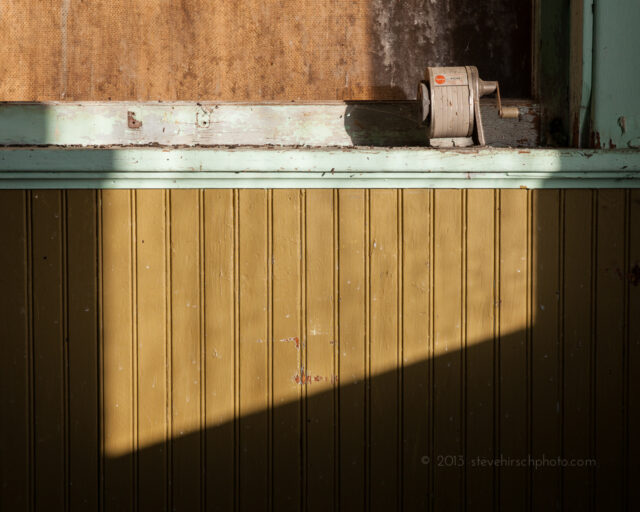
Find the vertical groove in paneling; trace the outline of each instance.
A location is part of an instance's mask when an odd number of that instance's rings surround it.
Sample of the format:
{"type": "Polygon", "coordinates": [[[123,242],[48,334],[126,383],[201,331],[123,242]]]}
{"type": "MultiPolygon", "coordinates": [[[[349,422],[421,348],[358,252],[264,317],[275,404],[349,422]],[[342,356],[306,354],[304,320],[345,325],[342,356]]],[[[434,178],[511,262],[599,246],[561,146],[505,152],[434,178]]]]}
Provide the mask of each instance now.
{"type": "Polygon", "coordinates": [[[35,371],[36,359],[35,336],[34,285],[34,214],[33,195],[32,191],[26,191],[25,196],[27,208],[27,259],[28,263],[27,270],[27,298],[29,310],[27,328],[29,360],[28,365],[29,417],[29,465],[30,469],[29,482],[29,510],[34,512],[36,505],[36,418],[35,395],[35,371]]]}
{"type": "Polygon", "coordinates": [[[364,481],[364,507],[368,512],[371,508],[372,489],[371,484],[371,362],[371,250],[370,246],[371,240],[371,190],[367,189],[363,191],[364,199],[363,249],[364,267],[364,324],[363,328],[364,336],[364,410],[365,421],[363,477],[364,481]]]}
{"type": "Polygon", "coordinates": [[[396,510],[403,510],[404,502],[403,484],[404,468],[404,445],[403,441],[404,427],[404,404],[403,400],[404,392],[404,303],[403,299],[404,269],[403,235],[404,231],[404,190],[395,190],[396,206],[395,211],[397,222],[395,234],[396,240],[395,248],[396,254],[396,298],[395,302],[396,308],[396,328],[397,346],[396,350],[397,384],[396,401],[397,419],[396,448],[397,452],[396,477],[395,487],[396,491],[396,510]]]}
{"type": "Polygon", "coordinates": [[[69,510],[70,478],[70,442],[69,437],[70,433],[69,378],[69,316],[68,307],[69,303],[68,288],[68,233],[67,190],[60,190],[60,216],[59,221],[61,242],[60,247],[61,254],[60,261],[61,291],[60,299],[61,315],[62,364],[63,398],[63,450],[64,470],[63,474],[64,496],[64,509],[69,510]]]}
{"type": "MultiPolygon", "coordinates": [[[[526,267],[526,317],[524,329],[526,336],[526,375],[527,401],[525,410],[526,424],[526,443],[528,456],[533,455],[533,374],[533,345],[532,340],[533,336],[532,329],[533,310],[535,300],[534,296],[535,290],[533,285],[534,267],[532,250],[533,246],[534,217],[533,204],[533,193],[538,191],[526,190],[526,207],[527,237],[525,253],[526,267]]],[[[525,499],[527,510],[532,510],[533,501],[532,496],[533,478],[534,474],[531,466],[527,465],[526,471],[527,475],[525,489],[525,499]]]]}
{"type": "Polygon", "coordinates": [[[137,191],[130,190],[130,209],[129,213],[131,229],[130,249],[131,273],[130,299],[132,307],[131,312],[131,389],[132,401],[131,405],[132,429],[133,470],[132,495],[132,508],[137,512],[139,508],[139,430],[138,426],[139,410],[139,397],[138,388],[139,368],[138,361],[139,353],[138,330],[138,320],[139,316],[138,309],[138,242],[137,238],[138,224],[137,199],[137,191]]]}
{"type": "Polygon", "coordinates": [[[267,394],[266,398],[267,410],[267,505],[269,512],[274,512],[274,346],[273,316],[274,310],[274,296],[273,277],[274,263],[273,240],[273,190],[267,190],[265,198],[266,213],[265,217],[264,234],[266,242],[265,248],[266,252],[264,260],[266,271],[266,335],[265,339],[266,349],[266,380],[267,394]]]}
{"type": "MultiPolygon", "coordinates": [[[[566,402],[565,391],[565,360],[564,355],[565,340],[564,336],[565,294],[564,282],[565,278],[565,254],[566,246],[564,242],[566,237],[566,190],[559,190],[558,219],[558,234],[557,238],[558,250],[557,256],[558,276],[557,286],[558,306],[556,317],[556,335],[558,339],[556,350],[559,363],[557,371],[559,400],[558,405],[558,429],[557,433],[558,443],[558,455],[565,458],[565,440],[564,436],[565,424],[565,406],[566,402]]],[[[564,470],[559,468],[559,484],[558,508],[562,509],[565,502],[564,470]]]]}
{"type": "MultiPolygon", "coordinates": [[[[299,296],[298,313],[300,317],[299,322],[299,337],[301,345],[300,360],[301,367],[309,368],[308,345],[309,341],[307,316],[308,306],[306,289],[308,280],[306,268],[307,260],[307,243],[308,245],[306,211],[306,190],[300,190],[298,195],[299,209],[299,216],[298,223],[300,231],[299,272],[299,296]]],[[[300,478],[301,486],[300,501],[298,505],[299,511],[307,510],[308,497],[308,428],[307,424],[309,420],[308,410],[308,400],[309,394],[308,383],[301,389],[300,400],[300,417],[299,417],[301,433],[300,448],[301,452],[300,461],[300,478]]]]}
{"type": "Polygon", "coordinates": [[[69,417],[69,378],[68,311],[68,267],[67,212],[67,193],[64,189],[58,192],[60,213],[58,219],[58,227],[60,239],[59,249],[60,253],[59,258],[60,293],[58,299],[60,314],[61,368],[60,366],[61,382],[61,419],[62,449],[62,503],[65,510],[69,509],[69,417]]]}
{"type": "MultiPolygon", "coordinates": [[[[297,196],[299,213],[298,222],[300,237],[300,244],[298,253],[299,279],[299,300],[297,306],[299,318],[299,326],[298,335],[300,343],[300,366],[306,368],[310,375],[313,375],[309,368],[308,347],[309,343],[307,313],[308,309],[307,294],[306,288],[308,279],[306,266],[307,258],[307,228],[306,218],[307,214],[306,203],[306,190],[299,190],[297,196]]],[[[307,382],[301,390],[300,397],[300,412],[299,419],[301,432],[300,437],[300,494],[297,506],[298,510],[307,510],[308,494],[308,416],[307,408],[308,404],[308,394],[310,382],[307,382]]]]}
{"type": "MultiPolygon", "coordinates": [[[[537,291],[534,284],[536,270],[534,266],[534,229],[536,229],[536,220],[534,208],[534,193],[541,192],[538,190],[527,190],[526,194],[527,202],[527,243],[525,256],[527,267],[527,314],[525,328],[527,343],[527,391],[528,403],[526,408],[527,422],[527,454],[530,456],[534,455],[534,375],[534,354],[533,335],[534,313],[537,299],[536,295],[537,291]]],[[[533,510],[534,502],[532,492],[534,484],[534,472],[538,472],[530,464],[527,468],[526,502],[528,510],[533,510]]]]}
{"type": "Polygon", "coordinates": [[[637,234],[640,230],[640,190],[632,190],[628,199],[629,209],[629,223],[627,232],[629,237],[629,252],[628,265],[626,269],[629,286],[629,301],[627,309],[628,335],[628,355],[629,367],[626,387],[628,396],[626,426],[628,434],[628,448],[626,452],[626,464],[629,469],[626,480],[627,490],[626,498],[629,509],[633,508],[640,500],[640,490],[637,484],[640,478],[640,435],[640,401],[636,390],[640,388],[640,319],[637,313],[640,309],[640,238],[637,234]]]}
{"type": "Polygon", "coordinates": [[[620,458],[624,451],[623,404],[624,330],[625,285],[621,275],[625,260],[625,190],[598,190],[597,271],[596,352],[596,382],[595,455],[598,465],[596,471],[595,508],[623,509],[623,489],[624,467],[620,458]]]}
{"type": "Polygon", "coordinates": [[[0,239],[2,246],[0,253],[0,291],[0,316],[0,403],[3,413],[0,417],[0,479],[0,507],[9,510],[32,510],[32,450],[33,438],[32,431],[33,417],[32,412],[31,357],[30,270],[30,212],[28,194],[22,191],[0,191],[0,239]]]}
{"type": "MultiPolygon", "coordinates": [[[[493,237],[492,241],[493,251],[493,275],[494,281],[492,310],[494,317],[492,324],[493,344],[493,377],[492,381],[493,397],[493,420],[491,457],[495,460],[501,452],[501,387],[502,377],[501,372],[500,343],[501,307],[502,299],[501,291],[502,287],[501,278],[501,251],[502,215],[501,210],[502,206],[500,190],[493,190],[493,237]]],[[[493,487],[492,498],[493,509],[499,509],[501,501],[501,481],[499,471],[494,464],[491,468],[493,487]]]]}
{"type": "Polygon", "coordinates": [[[459,410],[461,438],[460,447],[458,452],[461,462],[461,482],[460,486],[461,502],[461,509],[467,510],[468,506],[468,497],[465,491],[467,487],[467,476],[466,463],[468,459],[467,446],[467,370],[468,342],[467,311],[468,301],[468,264],[467,259],[468,237],[468,190],[461,190],[461,196],[460,215],[461,219],[460,240],[460,281],[461,293],[459,318],[460,326],[460,350],[461,354],[460,363],[461,367],[460,376],[460,403],[459,410]]]}
{"type": "Polygon", "coordinates": [[[104,243],[103,215],[102,214],[104,198],[102,190],[97,190],[96,195],[96,234],[97,240],[96,247],[97,253],[96,257],[97,271],[97,315],[98,359],[97,367],[98,377],[98,454],[99,459],[98,478],[98,511],[103,512],[106,504],[105,493],[105,418],[104,409],[105,401],[104,378],[104,287],[103,283],[104,271],[103,251],[104,243]]]}
{"type": "Polygon", "coordinates": [[[27,223],[26,227],[27,239],[27,290],[26,294],[28,305],[28,356],[29,360],[28,364],[29,414],[29,494],[29,510],[35,510],[36,504],[36,446],[35,373],[35,364],[36,356],[34,335],[35,327],[34,298],[34,231],[33,208],[33,193],[25,190],[25,198],[27,209],[27,223]]]}
{"type": "MultiPolygon", "coordinates": [[[[495,282],[494,295],[494,312],[495,318],[493,323],[494,345],[494,351],[493,364],[494,368],[493,383],[493,400],[494,404],[493,427],[493,448],[492,453],[494,460],[502,454],[502,412],[503,408],[502,399],[502,335],[501,331],[502,321],[502,299],[503,295],[502,270],[503,265],[502,254],[502,234],[503,230],[502,217],[502,190],[494,190],[494,239],[493,243],[494,257],[494,266],[493,270],[495,282]]],[[[494,465],[492,469],[493,489],[493,495],[492,499],[494,510],[501,510],[503,489],[500,468],[494,465]]]]}
{"type": "MultiPolygon", "coordinates": [[[[591,315],[590,330],[590,387],[589,402],[590,408],[589,427],[589,453],[594,459],[597,455],[596,448],[596,433],[597,404],[596,397],[597,371],[597,345],[598,305],[597,297],[598,293],[598,235],[599,211],[599,191],[595,189],[592,193],[591,241],[590,247],[591,251],[591,261],[590,288],[592,292],[590,298],[590,311],[591,315]]],[[[590,476],[590,509],[594,510],[596,506],[596,481],[597,475],[595,467],[590,476]]]]}
{"type": "Polygon", "coordinates": [[[199,379],[200,385],[200,412],[198,428],[199,428],[200,440],[200,510],[203,511],[207,509],[207,474],[206,470],[207,452],[206,420],[207,420],[206,402],[207,380],[207,365],[205,333],[205,318],[206,304],[205,271],[206,266],[205,255],[205,228],[204,224],[205,206],[205,190],[198,190],[198,287],[199,343],[200,371],[199,379]]]}
{"type": "Polygon", "coordinates": [[[233,391],[234,395],[233,402],[234,419],[233,424],[234,456],[233,471],[233,488],[234,492],[233,499],[233,508],[234,512],[238,512],[240,505],[240,388],[240,288],[239,265],[239,250],[240,246],[239,237],[239,191],[236,189],[233,190],[233,323],[233,391]]]}
{"type": "Polygon", "coordinates": [[[333,300],[332,316],[333,324],[332,378],[333,390],[333,440],[334,444],[333,455],[333,494],[332,506],[334,510],[339,507],[341,490],[340,455],[340,394],[339,390],[341,383],[339,379],[341,375],[340,364],[340,350],[341,345],[340,330],[340,291],[339,287],[340,279],[339,257],[340,253],[340,243],[339,220],[340,216],[339,201],[339,191],[334,189],[331,193],[332,233],[332,273],[332,285],[331,296],[333,300]]]}
{"type": "Polygon", "coordinates": [[[427,424],[429,441],[428,446],[427,461],[428,467],[428,485],[427,489],[429,510],[434,510],[435,506],[435,475],[436,459],[434,433],[435,403],[434,397],[436,392],[434,388],[435,382],[434,374],[435,364],[435,308],[434,304],[435,292],[435,236],[436,214],[435,204],[436,200],[436,191],[432,189],[428,191],[429,195],[429,308],[429,321],[428,378],[428,422],[427,424]]]}
{"type": "Polygon", "coordinates": [[[624,307],[622,323],[624,327],[623,340],[623,358],[622,387],[623,401],[622,410],[623,414],[622,421],[622,438],[622,462],[623,470],[622,493],[621,502],[624,510],[630,510],[630,504],[628,500],[629,488],[629,461],[626,456],[629,452],[629,433],[628,429],[629,409],[629,377],[630,331],[629,305],[630,299],[629,273],[630,265],[630,225],[631,205],[630,207],[631,190],[628,189],[624,191],[624,262],[620,273],[622,277],[624,285],[624,307]]]}
{"type": "Polygon", "coordinates": [[[167,446],[166,457],[166,506],[168,510],[173,510],[174,504],[172,478],[174,465],[173,460],[174,445],[173,440],[173,373],[173,349],[174,341],[173,330],[172,263],[172,249],[171,245],[172,235],[172,200],[171,191],[165,189],[163,199],[165,207],[164,218],[164,245],[165,249],[164,280],[166,288],[165,293],[165,337],[166,341],[165,352],[167,360],[165,378],[166,396],[165,401],[166,435],[165,441],[167,446]]]}
{"type": "Polygon", "coordinates": [[[140,274],[138,266],[138,228],[138,191],[130,190],[130,210],[131,238],[130,242],[132,279],[131,288],[132,319],[131,324],[131,363],[132,369],[131,374],[132,406],[132,424],[133,474],[133,501],[132,508],[137,512],[140,508],[140,470],[139,466],[140,452],[140,430],[139,426],[140,410],[139,404],[140,400],[139,384],[140,374],[140,366],[138,362],[140,356],[139,339],[139,318],[140,314],[138,288],[140,274]]]}

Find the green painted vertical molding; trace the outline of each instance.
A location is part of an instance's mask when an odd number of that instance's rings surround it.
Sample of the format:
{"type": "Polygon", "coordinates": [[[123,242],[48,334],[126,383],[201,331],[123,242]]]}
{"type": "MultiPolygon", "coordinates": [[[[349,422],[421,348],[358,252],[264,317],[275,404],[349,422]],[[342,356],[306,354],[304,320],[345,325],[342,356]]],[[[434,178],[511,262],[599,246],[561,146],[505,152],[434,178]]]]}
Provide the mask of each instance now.
{"type": "Polygon", "coordinates": [[[569,95],[570,53],[571,39],[570,32],[571,12],[570,5],[572,0],[537,0],[534,4],[536,23],[536,38],[534,52],[537,56],[537,68],[536,93],[542,106],[540,132],[542,145],[554,146],[569,146],[569,95]]]}
{"type": "Polygon", "coordinates": [[[598,148],[640,148],[640,0],[594,0],[594,19],[592,100],[591,109],[592,122],[591,131],[591,146],[598,148]]]}
{"type": "Polygon", "coordinates": [[[570,28],[571,32],[570,67],[570,144],[574,147],[589,147],[591,94],[592,84],[593,40],[593,0],[571,0],[571,17],[570,28]]]}

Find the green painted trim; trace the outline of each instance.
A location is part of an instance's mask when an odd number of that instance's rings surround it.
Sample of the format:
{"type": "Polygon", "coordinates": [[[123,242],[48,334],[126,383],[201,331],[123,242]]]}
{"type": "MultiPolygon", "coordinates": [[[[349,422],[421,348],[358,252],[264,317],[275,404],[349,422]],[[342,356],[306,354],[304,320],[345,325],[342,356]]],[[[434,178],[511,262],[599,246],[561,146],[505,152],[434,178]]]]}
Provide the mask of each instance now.
{"type": "Polygon", "coordinates": [[[551,150],[479,149],[442,151],[422,148],[353,148],[349,149],[243,148],[173,149],[168,148],[118,149],[4,148],[0,151],[0,188],[292,188],[296,187],[327,188],[389,187],[394,188],[599,188],[640,187],[640,151],[551,150]]]}
{"type": "Polygon", "coordinates": [[[593,0],[570,0],[571,20],[570,29],[571,33],[570,64],[570,129],[571,137],[570,142],[572,147],[589,147],[590,114],[593,66],[593,0]]]}
{"type": "Polygon", "coordinates": [[[581,89],[578,132],[578,142],[581,147],[588,147],[589,144],[588,139],[590,127],[590,116],[593,70],[593,26],[594,22],[593,11],[593,4],[594,0],[583,0],[582,15],[582,49],[581,53],[582,65],[582,85],[581,89]]]}
{"type": "Polygon", "coordinates": [[[302,181],[296,178],[292,179],[253,178],[241,181],[234,179],[224,179],[217,177],[190,179],[182,177],[178,179],[164,179],[156,178],[134,179],[127,177],[123,179],[104,180],[99,178],[93,179],[59,179],[41,180],[35,184],[32,180],[19,179],[3,181],[0,189],[84,189],[261,189],[292,189],[296,188],[313,189],[611,189],[640,188],[640,182],[636,179],[631,181],[625,180],[596,179],[585,181],[578,181],[574,179],[557,179],[545,180],[508,177],[501,179],[476,179],[465,182],[461,179],[436,179],[430,178],[420,179],[416,178],[406,179],[382,179],[366,177],[356,180],[343,180],[328,178],[318,178],[302,181]]]}
{"type": "Polygon", "coordinates": [[[595,1],[593,23],[593,66],[591,116],[591,146],[601,148],[629,148],[640,149],[640,50],[638,32],[640,25],[640,0],[618,0],[614,1],[595,1]]]}
{"type": "MultiPolygon", "coordinates": [[[[404,101],[263,104],[159,102],[90,102],[0,103],[0,146],[66,146],[91,148],[165,146],[192,147],[273,145],[283,147],[297,146],[312,147],[341,147],[366,146],[389,147],[428,146],[426,128],[420,124],[417,101],[404,101]],[[142,125],[131,129],[127,123],[130,113],[142,125]]],[[[526,100],[505,99],[505,104],[519,107],[519,119],[499,119],[494,99],[485,99],[480,103],[488,145],[496,147],[535,147],[538,143],[539,106],[526,100]]]]}

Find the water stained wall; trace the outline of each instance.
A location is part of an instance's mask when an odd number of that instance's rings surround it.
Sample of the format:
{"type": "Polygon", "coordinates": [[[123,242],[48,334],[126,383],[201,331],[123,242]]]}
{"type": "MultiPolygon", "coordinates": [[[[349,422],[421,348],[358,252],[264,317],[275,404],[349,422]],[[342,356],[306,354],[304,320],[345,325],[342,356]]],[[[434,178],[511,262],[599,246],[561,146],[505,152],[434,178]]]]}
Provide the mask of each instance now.
{"type": "Polygon", "coordinates": [[[483,79],[500,81],[503,94],[513,97],[529,97],[531,93],[531,25],[532,3],[527,1],[506,2],[502,0],[479,2],[472,0],[405,0],[393,2],[373,0],[371,4],[371,30],[373,42],[373,72],[377,79],[389,85],[396,95],[408,98],[415,98],[416,78],[421,79],[425,66],[477,65],[483,79]]]}

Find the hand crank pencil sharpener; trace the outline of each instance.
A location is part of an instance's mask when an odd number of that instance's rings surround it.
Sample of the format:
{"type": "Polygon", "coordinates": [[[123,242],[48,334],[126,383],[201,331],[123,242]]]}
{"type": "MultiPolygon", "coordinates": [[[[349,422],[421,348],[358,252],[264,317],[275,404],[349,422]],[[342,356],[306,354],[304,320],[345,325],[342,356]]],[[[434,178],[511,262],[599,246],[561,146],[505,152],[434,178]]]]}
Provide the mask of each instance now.
{"type": "Polygon", "coordinates": [[[427,126],[427,136],[432,147],[467,147],[476,144],[482,146],[486,144],[479,101],[480,97],[497,92],[499,114],[501,118],[518,118],[519,112],[517,107],[502,107],[498,81],[485,81],[479,78],[478,70],[474,65],[459,67],[427,67],[425,74],[425,80],[420,83],[418,89],[418,101],[421,111],[422,122],[427,126]]]}

